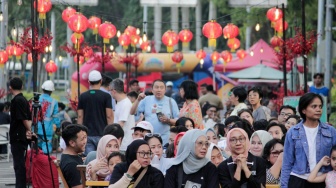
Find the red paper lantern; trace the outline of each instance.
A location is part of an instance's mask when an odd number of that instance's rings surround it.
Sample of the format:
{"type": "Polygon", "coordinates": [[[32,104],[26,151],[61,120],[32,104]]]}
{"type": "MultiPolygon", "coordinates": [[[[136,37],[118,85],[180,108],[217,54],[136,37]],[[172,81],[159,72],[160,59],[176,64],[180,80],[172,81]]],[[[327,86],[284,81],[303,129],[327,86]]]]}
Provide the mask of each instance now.
{"type": "Polygon", "coordinates": [[[227,24],[223,29],[223,35],[225,39],[231,39],[237,37],[239,34],[239,28],[235,25],[231,23],[227,24]]]}
{"type": "Polygon", "coordinates": [[[208,22],[203,26],[202,31],[203,35],[207,37],[208,39],[208,46],[211,47],[216,47],[216,39],[222,35],[222,27],[214,20],[212,20],[208,22]]]}
{"type": "Polygon", "coordinates": [[[179,38],[177,34],[173,31],[171,30],[166,31],[163,35],[162,38],[162,40],[163,44],[167,46],[167,52],[172,53],[170,52],[174,52],[173,51],[174,46],[178,43],[179,38]]]}
{"type": "Polygon", "coordinates": [[[180,31],[179,34],[179,39],[182,43],[183,48],[184,47],[188,47],[189,46],[189,42],[191,41],[193,37],[193,33],[188,29],[184,29],[180,31]]]}
{"type": "Polygon", "coordinates": [[[147,52],[148,48],[150,45],[150,41],[143,41],[140,46],[140,47],[142,50],[142,52],[147,52]]]}
{"type": "Polygon", "coordinates": [[[9,58],[11,58],[11,56],[12,56],[14,51],[14,47],[12,45],[8,45],[6,48],[6,52],[7,52],[9,58]]]}
{"type": "Polygon", "coordinates": [[[225,64],[231,61],[232,59],[232,54],[228,51],[226,50],[221,52],[221,56],[224,61],[225,64]]]}
{"type": "Polygon", "coordinates": [[[119,44],[123,46],[124,50],[125,48],[126,50],[131,42],[130,36],[125,34],[121,34],[119,38],[118,39],[119,44]]]}
{"type": "Polygon", "coordinates": [[[282,19],[283,15],[283,14],[282,10],[275,7],[274,7],[272,8],[271,8],[268,10],[266,15],[268,19],[272,22],[274,22],[280,19],[282,19]]]}
{"type": "Polygon", "coordinates": [[[183,53],[179,52],[180,51],[175,51],[172,56],[172,58],[171,56],[173,62],[176,63],[176,66],[178,70],[178,73],[180,73],[181,62],[183,59],[183,53]]]}
{"type": "Polygon", "coordinates": [[[45,66],[45,68],[49,75],[54,74],[52,73],[56,72],[58,67],[57,66],[53,60],[50,60],[45,66]]]}
{"type": "MultiPolygon", "coordinates": [[[[79,63],[80,65],[84,63],[85,61],[85,60],[84,56],[79,55],[79,63]]],[[[77,58],[78,55],[75,55],[74,58],[73,58],[75,63],[78,63],[77,58]]]]}
{"type": "Polygon", "coordinates": [[[106,23],[101,24],[98,29],[98,32],[101,37],[103,37],[103,43],[107,44],[109,43],[109,39],[113,38],[116,34],[116,28],[113,24],[109,22],[104,22],[106,23]]]}
{"type": "Polygon", "coordinates": [[[284,25],[284,29],[283,26],[283,19],[280,19],[276,21],[275,24],[274,28],[279,34],[280,32],[280,36],[282,36],[283,31],[286,30],[287,30],[288,26],[288,24],[285,20],[284,25]]]}
{"type": "Polygon", "coordinates": [[[131,37],[135,35],[137,35],[136,30],[137,30],[135,27],[131,26],[127,26],[127,27],[124,32],[124,34],[129,35],[131,37]]]}
{"type": "Polygon", "coordinates": [[[205,58],[207,54],[206,53],[203,49],[200,50],[196,52],[196,56],[199,60],[200,58],[200,68],[203,68],[204,61],[204,57],[205,58]]]}
{"type": "Polygon", "coordinates": [[[2,68],[4,65],[8,60],[8,55],[6,51],[7,50],[0,50],[0,67],[2,68]]]}
{"type": "Polygon", "coordinates": [[[18,46],[13,46],[13,55],[15,55],[17,59],[21,59],[21,56],[24,52],[22,48],[18,46]]]}
{"type": "Polygon", "coordinates": [[[76,10],[75,9],[71,7],[67,7],[64,11],[63,9],[62,16],[63,21],[67,23],[70,17],[76,13],[76,10]]]}
{"type": "Polygon", "coordinates": [[[283,41],[282,38],[281,38],[277,36],[273,36],[270,40],[270,44],[274,47],[278,47],[283,45],[283,41]]]}
{"type": "Polygon", "coordinates": [[[75,34],[76,38],[80,39],[80,33],[84,32],[87,29],[88,25],[88,21],[86,17],[80,13],[77,12],[77,13],[71,16],[68,21],[68,25],[71,30],[76,33],[75,34]]]}
{"type": "Polygon", "coordinates": [[[139,35],[134,35],[132,36],[131,37],[131,45],[134,47],[139,43],[140,37],[139,35]]]}
{"type": "Polygon", "coordinates": [[[243,60],[247,55],[248,54],[244,51],[246,50],[240,49],[236,52],[237,56],[237,58],[238,56],[240,60],[243,60]]]}
{"type": "Polygon", "coordinates": [[[213,63],[213,65],[216,65],[219,58],[220,58],[220,54],[216,51],[211,54],[211,59],[213,63]]]}
{"type": "Polygon", "coordinates": [[[196,52],[196,57],[199,59],[204,59],[206,56],[206,52],[202,49],[196,52]]]}
{"type": "Polygon", "coordinates": [[[240,47],[240,43],[239,39],[235,38],[231,38],[233,39],[229,39],[227,42],[228,47],[232,50],[230,51],[233,52],[240,47]]]}
{"type": "Polygon", "coordinates": [[[46,13],[50,11],[52,7],[52,4],[50,0],[38,0],[37,3],[37,12],[39,12],[39,19],[46,19],[46,13]]]}
{"type": "Polygon", "coordinates": [[[89,18],[88,23],[89,21],[89,25],[88,27],[93,30],[93,34],[98,34],[98,29],[101,24],[101,19],[95,16],[93,16],[89,18]]]}
{"type": "Polygon", "coordinates": [[[84,42],[84,35],[81,33],[78,34],[78,37],[80,38],[77,38],[75,33],[74,32],[71,36],[71,39],[72,43],[77,45],[77,43],[78,41],[80,45],[82,42],[84,42]]]}

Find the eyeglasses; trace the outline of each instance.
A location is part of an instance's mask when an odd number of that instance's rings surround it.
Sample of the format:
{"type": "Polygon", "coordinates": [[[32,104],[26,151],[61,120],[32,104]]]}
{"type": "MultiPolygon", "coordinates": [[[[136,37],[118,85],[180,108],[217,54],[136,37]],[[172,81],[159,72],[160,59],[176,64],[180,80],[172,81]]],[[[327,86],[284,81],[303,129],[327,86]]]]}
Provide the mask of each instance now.
{"type": "Polygon", "coordinates": [[[278,151],[274,151],[270,153],[272,154],[270,155],[277,156],[284,151],[282,150],[278,151]]]}
{"type": "Polygon", "coordinates": [[[230,138],[230,140],[229,141],[234,144],[237,144],[238,140],[240,143],[245,143],[246,139],[245,137],[239,137],[238,139],[236,138],[230,138]]]}
{"type": "Polygon", "coordinates": [[[161,134],[157,133],[147,133],[146,132],[145,137],[151,138],[154,137],[161,138],[161,134]]]}
{"type": "Polygon", "coordinates": [[[137,152],[141,158],[145,158],[146,156],[150,158],[151,158],[153,153],[151,152],[137,152]]]}
{"type": "Polygon", "coordinates": [[[208,148],[210,144],[208,143],[210,142],[204,142],[198,141],[200,142],[196,142],[196,145],[199,147],[203,147],[204,145],[207,149],[208,148]]]}
{"type": "Polygon", "coordinates": [[[280,116],[284,116],[288,117],[289,116],[293,114],[287,113],[288,114],[284,113],[280,113],[280,116]]]}

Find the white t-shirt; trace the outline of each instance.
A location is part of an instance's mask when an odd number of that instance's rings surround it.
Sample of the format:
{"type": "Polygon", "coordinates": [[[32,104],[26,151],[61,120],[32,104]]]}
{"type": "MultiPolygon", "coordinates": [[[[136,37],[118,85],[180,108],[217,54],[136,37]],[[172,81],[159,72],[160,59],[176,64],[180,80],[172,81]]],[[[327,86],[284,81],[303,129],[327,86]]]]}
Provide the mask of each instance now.
{"type": "Polygon", "coordinates": [[[310,171],[312,171],[316,165],[316,138],[318,130],[318,126],[315,128],[311,128],[304,126],[303,126],[305,130],[307,140],[308,144],[309,152],[309,158],[308,160],[310,168],[310,171]]]}
{"type": "Polygon", "coordinates": [[[116,104],[116,106],[114,114],[114,123],[117,123],[121,121],[125,121],[123,128],[124,133],[124,137],[121,144],[120,150],[122,151],[126,151],[127,147],[132,141],[133,140],[132,137],[133,130],[130,129],[135,126],[135,122],[134,115],[130,115],[130,112],[132,105],[131,101],[126,97],[126,98],[120,101],[116,104]]]}
{"type": "MultiPolygon", "coordinates": [[[[308,161],[310,169],[310,172],[313,170],[317,163],[316,162],[316,140],[318,129],[319,126],[318,126],[315,128],[311,128],[304,126],[303,125],[305,132],[308,144],[308,149],[309,147],[308,153],[309,151],[308,161]]],[[[304,179],[308,179],[309,173],[301,175],[291,172],[290,174],[298,177],[304,179]]],[[[317,175],[319,175],[323,174],[319,172],[317,175]]]]}

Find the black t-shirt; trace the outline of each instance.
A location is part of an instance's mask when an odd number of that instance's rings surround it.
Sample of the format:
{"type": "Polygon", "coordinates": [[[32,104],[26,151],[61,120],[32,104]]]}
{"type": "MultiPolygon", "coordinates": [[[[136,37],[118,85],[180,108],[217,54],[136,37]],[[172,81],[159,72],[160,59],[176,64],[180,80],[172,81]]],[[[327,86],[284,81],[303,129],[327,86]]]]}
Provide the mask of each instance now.
{"type": "Polygon", "coordinates": [[[11,143],[19,141],[26,141],[26,129],[23,123],[23,120],[31,120],[31,117],[30,106],[28,102],[24,96],[20,93],[19,92],[11,101],[10,114],[11,118],[10,129],[9,133],[10,137],[10,141],[11,143]]]}
{"type": "Polygon", "coordinates": [[[77,169],[77,165],[82,165],[83,163],[83,162],[82,158],[77,155],[62,154],[60,162],[60,167],[64,177],[69,187],[78,186],[76,185],[81,185],[81,178],[80,173],[77,169]]]}
{"type": "Polygon", "coordinates": [[[88,136],[101,136],[103,135],[103,131],[107,123],[106,108],[108,108],[112,109],[112,99],[110,95],[100,90],[90,90],[81,94],[79,98],[78,109],[82,109],[83,111],[83,125],[87,127],[88,129],[88,136]]]}
{"type": "Polygon", "coordinates": [[[5,124],[10,124],[10,115],[4,112],[0,112],[0,125],[5,124]]]}
{"type": "MultiPolygon", "coordinates": [[[[164,177],[161,171],[149,165],[147,171],[136,187],[137,188],[163,188],[164,178],[164,177]]],[[[125,173],[127,172],[128,168],[126,162],[124,162],[116,165],[111,176],[110,183],[111,184],[113,184],[120,180],[124,174],[125,173]]],[[[141,172],[139,171],[134,175],[134,179],[131,182],[131,184],[135,182],[137,177],[138,177],[141,172]]]]}
{"type": "Polygon", "coordinates": [[[230,164],[232,161],[232,157],[229,158],[222,162],[218,167],[219,175],[219,180],[222,188],[228,188],[244,187],[251,188],[261,188],[262,184],[265,188],[266,180],[266,165],[265,160],[259,157],[255,156],[250,153],[249,152],[247,161],[249,162],[253,162],[253,166],[249,166],[249,168],[251,172],[251,176],[247,179],[243,170],[241,170],[241,177],[240,181],[239,181],[234,178],[234,174],[236,170],[237,165],[235,164],[230,164]],[[230,165],[227,164],[229,163],[230,165]]]}
{"type": "Polygon", "coordinates": [[[174,165],[167,170],[165,178],[164,185],[165,188],[169,188],[173,187],[178,188],[179,170],[180,167],[181,169],[183,174],[182,183],[181,187],[185,187],[188,180],[190,184],[190,185],[194,185],[192,187],[198,188],[202,187],[203,188],[219,188],[218,173],[218,171],[215,165],[210,162],[208,162],[205,166],[195,173],[191,174],[186,174],[183,170],[182,163],[178,165],[174,165]]]}

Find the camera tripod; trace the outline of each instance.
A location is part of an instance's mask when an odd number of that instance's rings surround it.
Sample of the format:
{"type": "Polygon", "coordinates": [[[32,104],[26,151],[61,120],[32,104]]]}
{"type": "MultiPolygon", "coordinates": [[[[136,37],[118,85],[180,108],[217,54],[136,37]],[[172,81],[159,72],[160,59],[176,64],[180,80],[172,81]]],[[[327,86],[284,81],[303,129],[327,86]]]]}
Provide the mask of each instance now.
{"type": "Polygon", "coordinates": [[[51,159],[49,150],[48,146],[48,142],[44,123],[44,118],[43,120],[44,115],[42,109],[41,104],[39,101],[39,96],[42,94],[34,92],[34,94],[32,106],[32,115],[33,113],[32,122],[32,126],[34,134],[36,137],[32,139],[30,146],[31,150],[30,163],[30,165],[28,173],[28,177],[31,177],[32,164],[33,152],[35,150],[37,156],[38,154],[38,140],[37,136],[38,130],[38,122],[40,122],[42,126],[43,136],[43,138],[41,138],[42,141],[46,143],[47,154],[48,158],[49,165],[51,176],[53,187],[54,188],[55,188],[55,184],[54,179],[52,168],[52,159],[51,159]]]}

